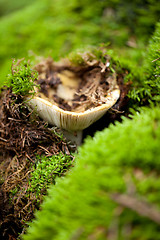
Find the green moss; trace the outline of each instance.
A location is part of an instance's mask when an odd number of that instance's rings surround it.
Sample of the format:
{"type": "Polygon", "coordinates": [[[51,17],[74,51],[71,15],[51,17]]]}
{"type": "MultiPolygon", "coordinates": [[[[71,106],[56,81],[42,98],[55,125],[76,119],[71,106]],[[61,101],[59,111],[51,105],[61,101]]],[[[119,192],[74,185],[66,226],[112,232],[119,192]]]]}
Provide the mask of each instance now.
{"type": "MultiPolygon", "coordinates": [[[[157,26],[156,30],[153,36],[150,41],[150,43],[145,55],[145,60],[143,65],[139,71],[137,68],[137,72],[139,75],[139,81],[136,82],[136,84],[133,84],[133,90],[130,92],[129,97],[134,100],[139,102],[139,106],[150,102],[159,102],[160,100],[160,23],[158,23],[157,26]]],[[[137,78],[138,80],[138,76],[137,74],[137,78]]]]}
{"type": "Polygon", "coordinates": [[[111,195],[116,192],[127,194],[131,192],[133,196],[140,200],[144,199],[153,204],[160,210],[160,197],[159,190],[160,184],[159,180],[160,166],[160,150],[159,146],[160,140],[160,108],[158,106],[152,109],[146,108],[142,109],[140,115],[137,111],[132,119],[128,119],[124,118],[122,123],[117,123],[113,125],[101,132],[97,132],[94,138],[88,137],[83,146],[79,148],[79,153],[76,157],[76,166],[65,179],[59,180],[55,186],[50,188],[48,197],[46,197],[41,210],[36,214],[36,218],[30,226],[27,235],[22,236],[24,240],[34,240],[47,239],[62,240],[78,238],[80,240],[89,239],[93,237],[98,240],[106,239],[110,232],[114,232],[115,239],[124,239],[135,240],[139,239],[148,240],[152,239],[159,240],[160,238],[158,232],[159,226],[148,219],[140,216],[131,210],[117,208],[117,206],[111,199],[111,195]]]}
{"type": "Polygon", "coordinates": [[[50,184],[55,184],[55,181],[56,177],[60,177],[64,175],[64,174],[72,165],[72,160],[73,160],[70,156],[66,155],[58,154],[60,155],[54,155],[49,157],[45,156],[37,156],[37,160],[35,164],[32,168],[32,172],[29,181],[29,186],[27,190],[27,193],[31,193],[36,195],[37,199],[40,198],[41,198],[42,193],[43,195],[47,192],[46,191],[50,184]]]}
{"type": "Polygon", "coordinates": [[[160,96],[159,98],[160,90],[160,22],[159,24],[158,22],[157,27],[152,39],[151,39],[148,52],[147,63],[146,69],[147,75],[147,80],[149,81],[146,81],[147,86],[152,89],[151,91],[154,96],[154,99],[160,101],[160,96]]]}
{"type": "Polygon", "coordinates": [[[34,70],[32,70],[30,64],[25,60],[21,61],[17,61],[17,63],[13,62],[12,67],[11,73],[7,75],[8,82],[9,82],[12,89],[12,91],[14,94],[23,96],[30,95],[35,93],[34,86],[35,86],[35,82],[34,82],[38,76],[38,73],[34,70]]]}

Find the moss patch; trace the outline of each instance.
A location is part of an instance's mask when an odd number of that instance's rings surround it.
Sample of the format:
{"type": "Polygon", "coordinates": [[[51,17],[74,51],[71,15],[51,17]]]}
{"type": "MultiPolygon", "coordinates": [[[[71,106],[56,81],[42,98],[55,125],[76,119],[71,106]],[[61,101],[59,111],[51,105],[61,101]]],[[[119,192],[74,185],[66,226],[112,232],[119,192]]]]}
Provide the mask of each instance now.
{"type": "Polygon", "coordinates": [[[158,22],[156,30],[152,38],[151,38],[149,46],[146,53],[146,58],[142,68],[139,73],[139,82],[135,83],[135,87],[133,87],[134,89],[130,92],[130,96],[133,100],[137,101],[138,100],[141,106],[141,104],[145,104],[151,102],[155,102],[160,100],[159,96],[160,92],[160,25],[158,22]]]}
{"type": "Polygon", "coordinates": [[[36,85],[35,82],[38,76],[38,74],[35,70],[31,69],[31,65],[26,60],[22,59],[23,60],[18,60],[17,62],[13,61],[12,65],[11,72],[12,73],[8,74],[7,79],[9,84],[12,89],[13,94],[24,96],[29,95],[34,95],[35,92],[34,87],[36,85]]]}
{"type": "Polygon", "coordinates": [[[36,213],[36,218],[28,230],[28,234],[23,236],[24,240],[57,239],[69,239],[78,237],[78,239],[113,239],[113,237],[121,239],[137,239],[142,238],[143,240],[156,239],[160,239],[158,232],[159,227],[155,218],[150,217],[155,212],[160,215],[160,207],[159,203],[160,199],[159,190],[160,157],[160,150],[159,146],[160,138],[160,109],[157,107],[153,109],[143,109],[140,114],[136,112],[133,119],[124,119],[122,123],[116,123],[116,127],[112,125],[102,132],[97,132],[94,138],[90,138],[86,139],[85,143],[79,150],[75,167],[65,179],[59,180],[56,186],[50,188],[49,195],[45,200],[42,206],[42,210],[36,213]],[[126,205],[115,200],[115,193],[120,194],[118,199],[126,197],[130,204],[126,205]],[[139,205],[148,206],[139,212],[139,205]],[[152,209],[148,216],[145,210],[149,208],[152,209]]]}

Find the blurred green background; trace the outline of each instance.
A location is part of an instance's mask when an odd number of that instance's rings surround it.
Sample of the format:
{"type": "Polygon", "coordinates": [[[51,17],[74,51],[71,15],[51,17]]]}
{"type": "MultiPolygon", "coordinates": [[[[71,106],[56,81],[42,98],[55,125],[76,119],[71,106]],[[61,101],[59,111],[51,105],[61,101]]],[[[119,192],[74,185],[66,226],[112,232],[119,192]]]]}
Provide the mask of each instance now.
{"type": "Polygon", "coordinates": [[[147,45],[150,37],[154,31],[154,27],[160,16],[160,9],[159,2],[155,0],[148,0],[146,1],[136,0],[129,2],[126,0],[72,0],[68,1],[64,0],[20,0],[0,0],[0,86],[4,83],[6,75],[10,69],[11,63],[13,58],[29,57],[34,54],[46,56],[50,55],[56,60],[64,56],[75,49],[84,48],[89,45],[96,46],[101,43],[110,43],[111,48],[114,49],[116,54],[129,60],[133,61],[133,64],[141,64],[144,57],[144,51],[147,45]]]}

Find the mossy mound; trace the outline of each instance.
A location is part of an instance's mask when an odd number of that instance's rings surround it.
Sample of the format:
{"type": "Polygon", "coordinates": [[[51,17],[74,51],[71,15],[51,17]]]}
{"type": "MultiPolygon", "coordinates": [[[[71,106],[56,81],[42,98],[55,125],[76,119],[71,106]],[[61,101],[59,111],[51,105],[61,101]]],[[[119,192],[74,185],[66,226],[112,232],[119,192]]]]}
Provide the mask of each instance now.
{"type": "Polygon", "coordinates": [[[109,239],[130,239],[134,240],[141,239],[146,240],[153,239],[158,240],[160,237],[158,232],[160,221],[160,196],[159,192],[160,182],[159,178],[160,168],[160,150],[159,146],[160,140],[160,108],[158,106],[152,109],[146,108],[142,109],[140,115],[137,111],[132,119],[125,118],[122,123],[116,123],[116,126],[112,125],[107,129],[101,132],[97,132],[94,138],[88,137],[83,145],[79,150],[79,155],[76,156],[76,166],[65,179],[59,180],[55,186],[50,188],[49,194],[46,198],[42,206],[42,210],[36,213],[36,219],[30,225],[27,235],[22,236],[24,240],[32,240],[51,239],[58,240],[77,239],[81,240],[88,239],[94,239],[98,240],[109,239]]]}

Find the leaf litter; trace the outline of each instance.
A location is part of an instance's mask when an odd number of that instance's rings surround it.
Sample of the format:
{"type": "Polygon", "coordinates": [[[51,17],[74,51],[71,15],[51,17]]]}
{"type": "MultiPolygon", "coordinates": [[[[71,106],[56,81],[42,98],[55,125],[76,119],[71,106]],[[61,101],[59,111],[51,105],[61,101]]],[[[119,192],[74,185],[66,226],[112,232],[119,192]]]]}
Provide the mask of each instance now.
{"type": "MultiPolygon", "coordinates": [[[[72,153],[76,150],[76,146],[68,142],[63,138],[61,137],[61,133],[59,129],[53,128],[41,120],[34,111],[30,112],[27,107],[23,104],[23,100],[22,96],[13,94],[11,88],[7,88],[2,90],[0,98],[0,165],[0,174],[1,178],[0,193],[0,213],[1,217],[0,222],[0,239],[14,239],[18,236],[18,232],[21,232],[24,222],[31,220],[33,218],[35,209],[39,209],[39,203],[35,194],[30,194],[29,197],[26,196],[30,175],[32,171],[32,165],[34,165],[36,159],[36,155],[41,155],[50,156],[60,154],[65,154],[70,156],[71,160],[74,160],[72,153]],[[10,193],[16,191],[16,187],[19,190],[11,197],[10,193]]],[[[42,196],[47,193],[42,192],[42,196]]]]}

